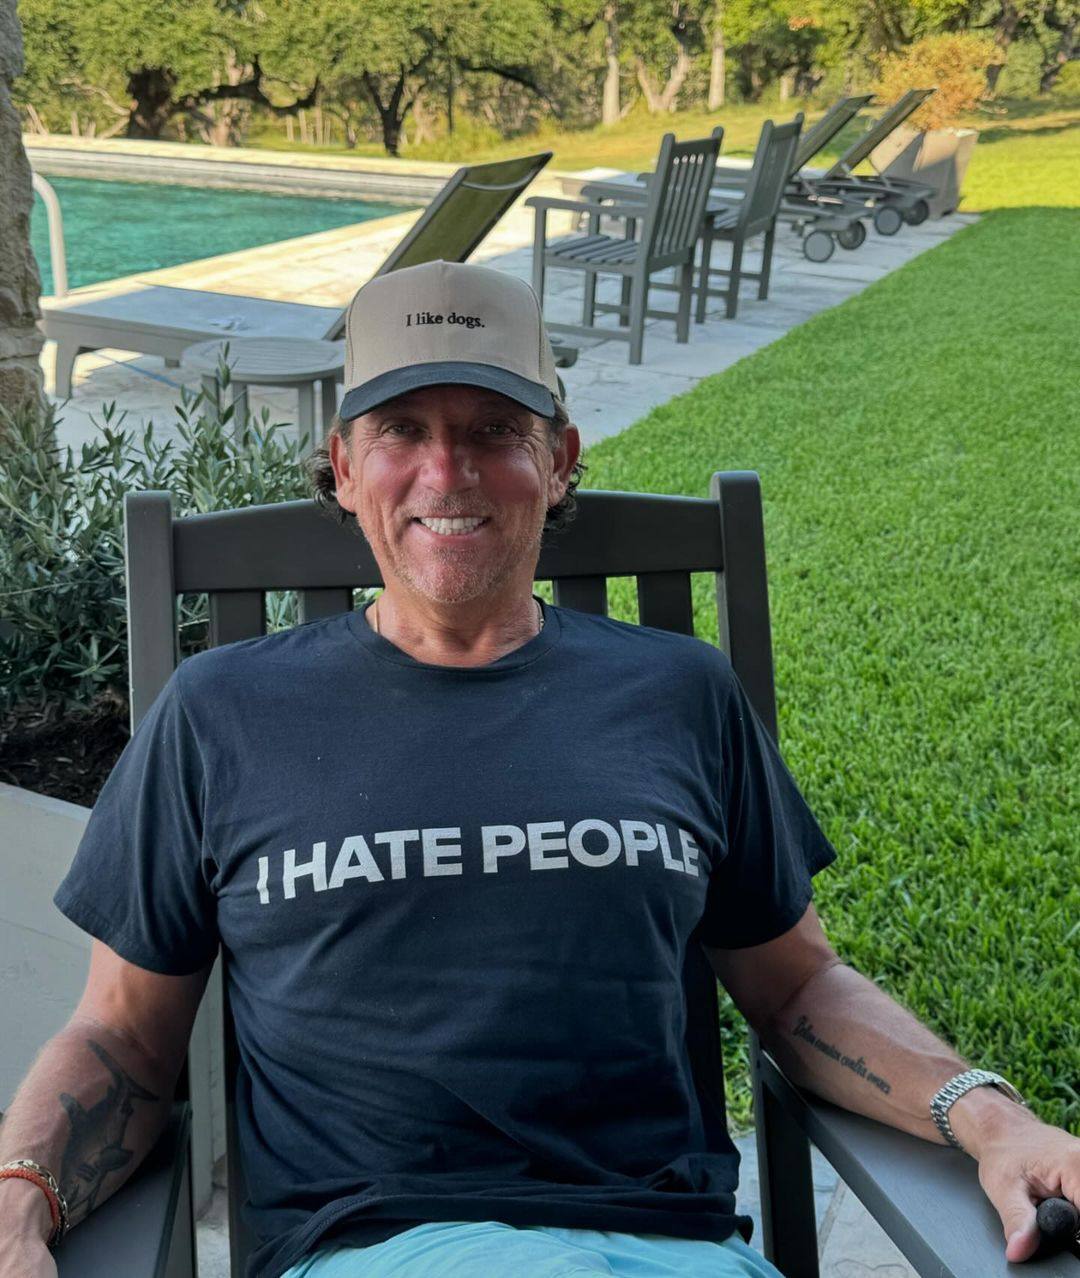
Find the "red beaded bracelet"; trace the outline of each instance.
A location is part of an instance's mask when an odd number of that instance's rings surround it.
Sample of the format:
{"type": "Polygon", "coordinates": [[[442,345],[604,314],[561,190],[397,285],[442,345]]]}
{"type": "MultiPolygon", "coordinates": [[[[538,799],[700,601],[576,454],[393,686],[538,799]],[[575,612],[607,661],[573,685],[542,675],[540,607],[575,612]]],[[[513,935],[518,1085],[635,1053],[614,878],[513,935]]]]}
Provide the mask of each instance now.
{"type": "Polygon", "coordinates": [[[48,1247],[53,1248],[60,1242],[66,1232],[67,1220],[66,1206],[62,1203],[55,1180],[45,1169],[27,1160],[17,1160],[0,1167],[0,1179],[11,1177],[25,1179],[39,1186],[46,1195],[49,1205],[53,1230],[46,1242],[48,1247]]]}

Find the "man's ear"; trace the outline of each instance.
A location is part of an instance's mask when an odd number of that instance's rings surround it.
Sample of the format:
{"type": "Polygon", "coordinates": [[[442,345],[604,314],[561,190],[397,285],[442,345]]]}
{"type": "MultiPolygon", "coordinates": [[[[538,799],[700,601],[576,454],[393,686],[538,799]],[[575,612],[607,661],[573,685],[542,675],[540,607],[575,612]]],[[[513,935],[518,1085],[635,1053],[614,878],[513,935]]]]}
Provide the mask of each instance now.
{"type": "Polygon", "coordinates": [[[554,506],[565,496],[574,466],[578,460],[581,448],[580,435],[577,426],[568,423],[563,432],[563,439],[553,453],[554,464],[553,471],[549,484],[549,507],[554,506]]]}
{"type": "Polygon", "coordinates": [[[336,496],[339,506],[355,514],[356,508],[354,493],[353,469],[349,449],[340,433],[336,430],[331,432],[327,446],[331,464],[335,478],[336,496]]]}

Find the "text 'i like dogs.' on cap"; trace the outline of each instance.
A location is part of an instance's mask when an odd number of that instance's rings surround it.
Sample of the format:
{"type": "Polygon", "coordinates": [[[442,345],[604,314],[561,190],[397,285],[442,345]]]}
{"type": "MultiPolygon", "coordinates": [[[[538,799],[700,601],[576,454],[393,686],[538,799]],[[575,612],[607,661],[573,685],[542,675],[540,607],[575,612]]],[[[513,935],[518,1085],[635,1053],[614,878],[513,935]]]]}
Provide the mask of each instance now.
{"type": "Polygon", "coordinates": [[[345,391],[340,414],[343,420],[354,419],[398,395],[427,386],[446,384],[469,385],[500,392],[543,417],[552,417],[558,385],[553,353],[535,293],[526,282],[484,266],[438,260],[376,276],[360,288],[347,309],[345,391]]]}

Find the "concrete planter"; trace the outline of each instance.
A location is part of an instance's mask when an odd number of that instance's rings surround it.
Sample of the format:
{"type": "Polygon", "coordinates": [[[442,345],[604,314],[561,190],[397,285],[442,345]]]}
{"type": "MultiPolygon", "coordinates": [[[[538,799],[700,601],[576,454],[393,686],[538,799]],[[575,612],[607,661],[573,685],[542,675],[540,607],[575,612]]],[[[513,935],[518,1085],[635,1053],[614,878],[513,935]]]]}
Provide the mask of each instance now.
{"type": "Polygon", "coordinates": [[[940,217],[955,211],[959,206],[963,179],[979,133],[972,129],[942,129],[919,131],[900,127],[875,149],[870,158],[876,169],[893,177],[915,179],[936,187],[936,194],[928,200],[931,216],[940,217]]]}

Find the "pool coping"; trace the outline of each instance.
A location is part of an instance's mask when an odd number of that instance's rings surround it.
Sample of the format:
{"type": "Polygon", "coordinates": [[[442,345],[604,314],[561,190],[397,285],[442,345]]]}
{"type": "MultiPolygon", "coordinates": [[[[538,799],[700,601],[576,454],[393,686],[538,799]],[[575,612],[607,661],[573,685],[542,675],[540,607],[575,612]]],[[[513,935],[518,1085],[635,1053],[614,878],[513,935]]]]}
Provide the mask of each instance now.
{"type": "MultiPolygon", "coordinates": [[[[379,198],[394,202],[425,204],[438,192],[460,164],[340,155],[309,155],[241,147],[218,147],[175,142],[154,142],[132,139],[78,139],[63,135],[23,134],[23,143],[35,171],[45,177],[75,177],[265,191],[344,198],[379,198]]],[[[558,179],[572,176],[545,169],[545,176],[558,179]]]]}

